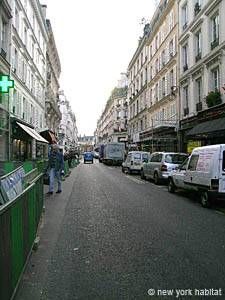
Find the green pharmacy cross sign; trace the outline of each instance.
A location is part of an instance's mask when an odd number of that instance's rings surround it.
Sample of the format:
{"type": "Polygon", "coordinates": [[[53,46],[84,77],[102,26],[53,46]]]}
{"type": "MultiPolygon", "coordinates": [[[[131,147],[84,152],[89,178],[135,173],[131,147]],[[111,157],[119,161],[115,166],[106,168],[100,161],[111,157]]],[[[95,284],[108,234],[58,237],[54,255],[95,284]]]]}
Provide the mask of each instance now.
{"type": "Polygon", "coordinates": [[[0,75],[0,92],[3,93],[9,93],[9,89],[12,88],[14,88],[14,82],[12,79],[11,81],[8,75],[0,75]]]}

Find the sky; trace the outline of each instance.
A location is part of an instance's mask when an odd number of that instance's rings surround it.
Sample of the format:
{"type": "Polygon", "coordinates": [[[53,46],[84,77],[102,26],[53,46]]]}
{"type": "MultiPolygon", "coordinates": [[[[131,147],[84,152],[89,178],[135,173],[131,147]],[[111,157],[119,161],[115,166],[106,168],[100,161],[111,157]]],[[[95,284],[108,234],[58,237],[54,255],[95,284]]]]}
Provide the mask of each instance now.
{"type": "Polygon", "coordinates": [[[69,101],[77,119],[77,125],[79,134],[84,135],[93,135],[99,118],[109,97],[111,92],[116,85],[122,73],[127,71],[128,64],[137,48],[139,37],[143,35],[143,25],[141,23],[142,18],[149,20],[153,14],[157,1],[153,0],[68,0],[61,1],[51,0],[42,0],[41,4],[47,4],[47,17],[51,22],[58,51],[61,63],[62,70],[60,78],[60,88],[64,90],[66,96],[69,101]]]}

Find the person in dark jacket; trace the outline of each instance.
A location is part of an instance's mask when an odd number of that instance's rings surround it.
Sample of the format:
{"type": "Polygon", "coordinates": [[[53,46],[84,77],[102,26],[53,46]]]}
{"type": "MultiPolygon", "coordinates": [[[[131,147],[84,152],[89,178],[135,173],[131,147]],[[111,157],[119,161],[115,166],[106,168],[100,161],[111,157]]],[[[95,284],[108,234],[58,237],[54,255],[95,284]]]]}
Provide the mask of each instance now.
{"type": "Polygon", "coordinates": [[[48,194],[53,194],[54,188],[54,178],[56,177],[58,185],[58,189],[56,193],[60,193],[62,192],[61,175],[61,174],[64,169],[64,162],[63,153],[59,151],[59,147],[57,144],[53,144],[50,152],[48,165],[49,171],[49,180],[50,178],[49,190],[48,194]]]}

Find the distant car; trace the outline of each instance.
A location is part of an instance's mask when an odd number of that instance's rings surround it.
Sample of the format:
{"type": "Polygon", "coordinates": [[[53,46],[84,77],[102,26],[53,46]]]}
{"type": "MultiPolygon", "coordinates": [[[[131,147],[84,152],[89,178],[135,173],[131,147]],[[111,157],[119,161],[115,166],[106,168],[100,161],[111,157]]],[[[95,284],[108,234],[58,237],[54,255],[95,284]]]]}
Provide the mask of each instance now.
{"type": "Polygon", "coordinates": [[[156,153],[152,153],[150,160],[146,163],[143,164],[143,168],[141,170],[141,178],[143,179],[148,178],[153,179],[155,184],[159,184],[161,180],[168,180],[170,173],[174,170],[187,159],[188,155],[188,154],[183,153],[165,152],[154,152],[156,153]]]}
{"type": "Polygon", "coordinates": [[[133,172],[140,172],[144,162],[148,162],[148,161],[150,157],[150,153],[141,151],[130,151],[127,156],[125,160],[122,164],[122,172],[123,172],[127,171],[130,175],[133,172]]]}
{"type": "Polygon", "coordinates": [[[84,152],[83,156],[84,158],[84,164],[87,162],[91,162],[93,165],[93,153],[91,152],[84,152]]]}

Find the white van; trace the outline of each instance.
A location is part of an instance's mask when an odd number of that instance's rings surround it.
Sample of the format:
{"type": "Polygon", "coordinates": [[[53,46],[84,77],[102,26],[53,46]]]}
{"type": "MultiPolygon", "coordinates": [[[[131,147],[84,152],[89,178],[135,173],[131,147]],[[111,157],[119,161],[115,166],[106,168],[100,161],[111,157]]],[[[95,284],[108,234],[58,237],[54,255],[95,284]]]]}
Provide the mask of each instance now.
{"type": "Polygon", "coordinates": [[[190,156],[177,170],[172,172],[169,178],[168,187],[168,192],[175,192],[176,189],[190,190],[199,192],[200,196],[201,204],[205,207],[209,207],[211,200],[218,198],[225,198],[225,144],[218,145],[213,145],[195,148],[192,152],[190,156]]]}
{"type": "Polygon", "coordinates": [[[129,151],[125,161],[122,164],[122,172],[127,172],[130,174],[134,172],[140,172],[143,165],[143,162],[148,162],[149,158],[150,158],[150,154],[149,152],[137,151],[129,151]]]}

